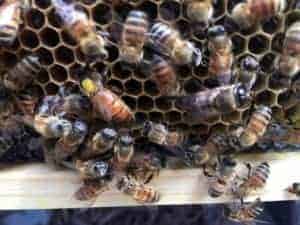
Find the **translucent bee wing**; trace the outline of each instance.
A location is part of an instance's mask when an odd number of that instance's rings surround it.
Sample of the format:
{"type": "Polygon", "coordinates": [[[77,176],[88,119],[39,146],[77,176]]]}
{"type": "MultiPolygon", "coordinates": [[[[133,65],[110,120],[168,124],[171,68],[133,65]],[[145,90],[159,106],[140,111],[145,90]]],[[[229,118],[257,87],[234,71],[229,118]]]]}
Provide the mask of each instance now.
{"type": "Polygon", "coordinates": [[[201,49],[195,48],[194,49],[194,54],[193,56],[195,65],[198,66],[202,63],[202,54],[200,50],[201,49]]]}

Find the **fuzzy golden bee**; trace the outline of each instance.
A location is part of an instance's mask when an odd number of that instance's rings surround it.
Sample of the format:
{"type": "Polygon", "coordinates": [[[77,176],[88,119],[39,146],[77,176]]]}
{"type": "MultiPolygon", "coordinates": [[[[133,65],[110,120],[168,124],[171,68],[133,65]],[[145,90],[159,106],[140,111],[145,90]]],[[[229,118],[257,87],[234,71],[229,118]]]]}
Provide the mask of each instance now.
{"type": "Polygon", "coordinates": [[[128,135],[121,135],[118,139],[114,147],[114,160],[115,166],[122,169],[127,167],[134,155],[134,141],[132,137],[128,135]]]}
{"type": "Polygon", "coordinates": [[[123,176],[118,180],[117,185],[117,187],[120,191],[133,197],[134,200],[141,203],[150,203],[157,202],[159,199],[159,193],[154,189],[153,188],[138,182],[132,178],[131,178],[127,176],[123,176]]]}
{"type": "Polygon", "coordinates": [[[188,18],[192,20],[194,22],[205,25],[206,28],[209,24],[213,16],[214,10],[213,4],[214,0],[186,0],[187,6],[187,14],[188,18]]]}
{"type": "Polygon", "coordinates": [[[272,109],[266,106],[259,106],[253,113],[246,127],[239,138],[241,146],[245,148],[245,147],[249,147],[254,145],[265,133],[269,124],[270,124],[272,117],[272,109]]]}
{"type": "Polygon", "coordinates": [[[83,11],[76,9],[75,5],[71,3],[69,4],[61,0],[52,0],[53,4],[55,8],[56,12],[63,22],[64,27],[79,44],[81,50],[86,57],[88,61],[92,61],[101,59],[105,59],[108,57],[108,53],[105,48],[106,42],[104,38],[100,33],[96,31],[96,26],[94,22],[88,18],[88,15],[83,11]]]}
{"type": "Polygon", "coordinates": [[[186,96],[180,96],[175,98],[175,103],[177,107],[187,112],[189,116],[189,120],[194,123],[199,123],[218,116],[227,114],[232,112],[240,108],[247,106],[250,102],[252,98],[248,89],[242,83],[237,83],[237,84],[219,87],[198,92],[194,94],[186,96]]]}
{"type": "Polygon", "coordinates": [[[278,65],[278,69],[281,75],[282,75],[288,79],[292,79],[299,71],[300,73],[300,21],[293,23],[287,30],[285,36],[282,53],[277,64],[278,65]]]}
{"type": "Polygon", "coordinates": [[[233,9],[231,15],[233,19],[242,29],[246,29],[254,25],[256,25],[260,22],[265,21],[279,14],[280,14],[286,9],[287,5],[287,0],[247,0],[246,2],[242,2],[237,4],[233,9]]]}
{"type": "Polygon", "coordinates": [[[233,204],[229,206],[226,206],[224,210],[224,214],[227,219],[237,222],[245,224],[253,224],[251,223],[257,221],[256,218],[263,212],[262,203],[260,199],[256,199],[255,201],[251,203],[247,203],[233,204]]]}
{"type": "Polygon", "coordinates": [[[121,58],[125,61],[131,63],[139,63],[143,58],[143,47],[147,39],[148,35],[148,31],[149,25],[148,18],[147,14],[142,11],[136,10],[131,10],[128,15],[123,26],[123,29],[121,39],[121,45],[120,50],[121,58]]]}
{"type": "Polygon", "coordinates": [[[242,198],[247,196],[258,189],[260,189],[264,187],[270,175],[270,167],[268,163],[264,162],[259,164],[259,165],[252,169],[250,164],[247,164],[249,171],[248,177],[240,184],[236,187],[233,188],[233,192],[237,197],[242,198]]]}
{"type": "Polygon", "coordinates": [[[11,46],[14,42],[16,40],[17,34],[18,34],[20,25],[23,23],[23,14],[25,9],[26,11],[29,7],[29,1],[27,0],[5,0],[1,2],[0,11],[0,45],[6,47],[11,46]]]}
{"type": "Polygon", "coordinates": [[[153,60],[151,64],[152,67],[151,72],[151,78],[156,84],[159,90],[161,95],[165,95],[174,96],[178,94],[180,90],[180,83],[179,83],[174,69],[170,63],[161,57],[157,56],[153,59],[153,60]]]}
{"type": "Polygon", "coordinates": [[[151,27],[150,32],[150,37],[155,47],[157,47],[163,54],[165,53],[177,64],[187,64],[194,63],[197,67],[202,61],[202,54],[200,50],[194,46],[192,42],[182,39],[178,31],[167,25],[161,22],[157,22],[151,27]]]}
{"type": "Polygon", "coordinates": [[[227,34],[224,27],[220,25],[217,25],[209,28],[208,33],[209,39],[208,43],[209,55],[210,53],[209,60],[208,73],[212,76],[216,77],[220,85],[227,85],[231,82],[232,76],[232,68],[234,60],[234,55],[232,51],[232,43],[231,39],[227,34]]]}
{"type": "Polygon", "coordinates": [[[252,56],[246,56],[246,57],[242,59],[240,63],[240,67],[238,70],[238,76],[239,82],[243,83],[247,88],[249,90],[251,90],[255,83],[257,79],[257,73],[259,72],[260,68],[259,63],[256,58],[255,58],[252,56]]]}
{"type": "Polygon", "coordinates": [[[22,60],[16,64],[15,67],[8,71],[3,77],[3,83],[5,86],[7,88],[14,91],[18,91],[23,90],[26,86],[30,84],[34,78],[35,75],[41,70],[41,66],[38,57],[33,55],[29,55],[25,57],[22,60]]]}
{"type": "Polygon", "coordinates": [[[110,90],[103,87],[101,82],[97,82],[92,80],[93,79],[85,78],[81,84],[83,89],[85,93],[89,98],[92,104],[94,112],[104,120],[108,122],[112,121],[115,122],[129,122],[134,119],[134,115],[130,109],[122,99],[110,90]]]}

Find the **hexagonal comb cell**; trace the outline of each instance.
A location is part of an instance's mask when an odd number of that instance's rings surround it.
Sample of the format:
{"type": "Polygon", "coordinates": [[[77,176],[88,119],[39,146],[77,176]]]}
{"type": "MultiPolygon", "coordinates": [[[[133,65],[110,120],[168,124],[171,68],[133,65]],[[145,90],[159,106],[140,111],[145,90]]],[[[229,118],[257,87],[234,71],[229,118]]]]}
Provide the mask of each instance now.
{"type": "Polygon", "coordinates": [[[40,11],[36,9],[30,9],[26,14],[26,21],[28,25],[29,26],[34,29],[40,29],[45,23],[45,19],[44,14],[40,11]]]}
{"type": "Polygon", "coordinates": [[[46,9],[50,7],[51,5],[51,0],[34,0],[34,4],[40,8],[42,9],[46,9]]]}
{"type": "Polygon", "coordinates": [[[180,15],[181,10],[181,6],[178,1],[173,1],[167,0],[169,1],[164,1],[159,7],[159,13],[161,18],[167,21],[169,21],[176,20],[180,15]]]}
{"type": "Polygon", "coordinates": [[[66,69],[62,66],[58,65],[53,65],[52,67],[51,65],[50,71],[51,77],[52,77],[54,81],[58,82],[62,82],[66,81],[67,77],[68,77],[68,73],[66,69]]]}
{"type": "Polygon", "coordinates": [[[37,36],[36,32],[35,32],[31,30],[25,29],[21,32],[20,37],[20,41],[23,46],[23,47],[31,49],[37,48],[39,44],[39,40],[37,36]]]}
{"type": "Polygon", "coordinates": [[[110,6],[109,6],[105,4],[97,4],[92,10],[92,15],[94,20],[101,25],[104,25],[110,23],[112,19],[112,12],[110,6]]]}
{"type": "Polygon", "coordinates": [[[61,47],[56,48],[54,52],[54,54],[56,61],[62,64],[63,64],[67,65],[72,63],[74,60],[74,55],[72,50],[64,46],[59,46],[61,47]]]}
{"type": "Polygon", "coordinates": [[[54,30],[50,28],[45,28],[40,32],[40,36],[42,43],[49,47],[54,47],[59,44],[60,39],[59,38],[58,33],[54,30]]]}
{"type": "Polygon", "coordinates": [[[256,35],[252,37],[249,41],[248,47],[249,51],[250,51],[255,54],[260,54],[267,50],[269,47],[269,41],[268,37],[265,36],[260,34],[261,35],[256,35]]]}

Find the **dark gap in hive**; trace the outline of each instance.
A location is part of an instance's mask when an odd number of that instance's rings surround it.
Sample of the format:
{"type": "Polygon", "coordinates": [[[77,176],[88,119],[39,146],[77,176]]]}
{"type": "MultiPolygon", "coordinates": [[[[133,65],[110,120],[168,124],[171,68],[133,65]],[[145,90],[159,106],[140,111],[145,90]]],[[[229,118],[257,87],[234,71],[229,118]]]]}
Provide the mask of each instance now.
{"type": "Polygon", "coordinates": [[[132,71],[127,69],[123,67],[121,62],[118,62],[114,64],[112,68],[112,72],[114,75],[115,76],[123,80],[124,79],[126,79],[132,75],[132,71]]]}
{"type": "Polygon", "coordinates": [[[41,40],[44,44],[50,47],[54,47],[58,44],[60,40],[58,35],[56,31],[52,29],[48,28],[46,28],[42,30],[40,34],[41,40]]]}
{"type": "Polygon", "coordinates": [[[152,121],[160,123],[158,122],[164,122],[164,117],[162,113],[160,112],[153,111],[149,113],[149,120],[152,121]]]}
{"type": "Polygon", "coordinates": [[[223,116],[222,119],[224,122],[232,123],[236,123],[240,121],[240,112],[236,111],[234,112],[233,112],[223,116]]]}
{"type": "Polygon", "coordinates": [[[214,8],[214,10],[213,17],[216,18],[222,16],[225,12],[225,4],[224,0],[215,0],[215,4],[213,4],[214,8]]]}
{"type": "Polygon", "coordinates": [[[63,88],[64,86],[64,88],[67,92],[68,93],[78,93],[76,94],[80,93],[80,89],[79,85],[71,81],[67,81],[69,82],[65,82],[63,88]]]}
{"type": "Polygon", "coordinates": [[[85,77],[86,76],[86,72],[84,66],[80,64],[76,63],[75,64],[71,66],[69,70],[70,76],[73,80],[78,81],[79,81],[85,77]]]}
{"type": "Polygon", "coordinates": [[[251,52],[255,54],[260,54],[267,50],[269,46],[269,42],[267,37],[262,35],[257,35],[253,37],[249,40],[249,42],[248,47],[251,52]]]}
{"type": "Polygon", "coordinates": [[[39,44],[39,40],[35,32],[34,32],[30,30],[23,30],[21,34],[20,35],[20,41],[24,46],[25,47],[33,49],[34,48],[38,46],[39,44]]]}
{"type": "Polygon", "coordinates": [[[240,28],[236,22],[235,24],[235,22],[230,16],[226,15],[225,16],[221,18],[221,19],[216,22],[216,24],[218,24],[224,26],[225,29],[228,34],[231,34],[235,32],[239,32],[240,30],[240,28]]]}
{"type": "Polygon", "coordinates": [[[191,132],[195,134],[199,137],[199,135],[203,135],[208,133],[209,129],[209,127],[207,125],[203,124],[196,124],[198,125],[193,125],[191,129],[191,132]]]}
{"type": "Polygon", "coordinates": [[[154,104],[152,98],[151,98],[147,96],[140,96],[138,99],[138,108],[139,110],[143,110],[147,111],[152,109],[154,104]]]}
{"type": "Polygon", "coordinates": [[[53,83],[49,83],[45,86],[45,90],[48,95],[56,95],[59,89],[59,87],[55,84],[53,83]]]}
{"type": "Polygon", "coordinates": [[[137,105],[136,100],[134,97],[128,96],[122,96],[123,101],[128,105],[131,110],[136,110],[137,105]]]}
{"type": "Polygon", "coordinates": [[[126,18],[128,14],[133,8],[130,4],[122,4],[115,6],[114,10],[116,14],[115,13],[116,20],[121,22],[125,21],[126,18]]]}
{"type": "Polygon", "coordinates": [[[275,35],[272,40],[272,46],[271,44],[272,50],[273,50],[277,52],[281,52],[285,36],[285,34],[283,33],[279,33],[275,35]]]}
{"type": "Polygon", "coordinates": [[[79,61],[85,62],[85,57],[83,53],[80,48],[81,47],[77,47],[75,50],[75,53],[76,57],[78,60],[79,61]]]}
{"type": "Polygon", "coordinates": [[[253,88],[253,89],[255,92],[261,90],[263,90],[266,86],[266,81],[267,77],[265,76],[268,76],[264,73],[259,73],[258,72],[256,81],[253,88]]]}
{"type": "Polygon", "coordinates": [[[246,42],[244,38],[238,35],[233,35],[235,36],[232,36],[233,49],[234,54],[236,55],[240,54],[244,52],[246,47],[246,42]]]}
{"type": "Polygon", "coordinates": [[[81,0],[82,3],[86,5],[91,5],[95,3],[97,1],[95,0],[81,0]]]}
{"type": "Polygon", "coordinates": [[[219,86],[219,83],[215,77],[208,77],[204,82],[204,86],[208,88],[215,88],[219,86]]]}
{"type": "Polygon", "coordinates": [[[276,96],[272,93],[269,91],[264,91],[262,92],[256,96],[256,104],[261,105],[259,104],[265,105],[269,105],[269,106],[276,103],[275,100],[276,102],[276,96]]]}
{"type": "Polygon", "coordinates": [[[300,20],[300,13],[298,9],[298,11],[294,10],[296,11],[293,11],[286,16],[286,22],[285,20],[286,29],[295,22],[300,20]]]}
{"type": "Polygon", "coordinates": [[[37,51],[37,53],[39,57],[40,61],[42,65],[51,65],[53,62],[54,61],[51,51],[48,50],[44,48],[39,48],[37,51]]]}
{"type": "Polygon", "coordinates": [[[120,38],[122,30],[122,25],[120,23],[114,22],[112,23],[111,23],[107,29],[110,34],[109,36],[109,40],[110,40],[115,43],[118,43],[120,40],[120,38]]]}
{"type": "Polygon", "coordinates": [[[135,115],[136,122],[139,124],[140,123],[142,123],[148,120],[148,116],[147,113],[141,112],[136,112],[135,115]]]}
{"type": "Polygon", "coordinates": [[[43,83],[43,84],[48,82],[49,81],[49,77],[48,72],[44,69],[42,69],[37,75],[36,80],[41,83],[43,83]]]}
{"type": "Polygon", "coordinates": [[[101,74],[110,72],[108,70],[108,69],[107,65],[102,62],[97,62],[93,67],[95,68],[97,72],[101,74]]]}
{"type": "Polygon", "coordinates": [[[93,8],[92,13],[93,19],[98,23],[102,25],[110,23],[110,22],[112,19],[112,14],[111,9],[108,5],[104,4],[98,4],[93,8]]]}
{"type": "Polygon", "coordinates": [[[181,7],[179,3],[179,2],[167,0],[162,3],[159,8],[159,12],[162,19],[169,21],[176,20],[180,15],[181,7]]]}
{"type": "Polygon", "coordinates": [[[282,20],[277,16],[275,17],[273,17],[267,21],[263,23],[262,27],[263,31],[267,33],[272,34],[276,32],[280,29],[282,20]]]}
{"type": "Polygon", "coordinates": [[[150,21],[154,21],[157,17],[158,11],[157,6],[158,5],[150,1],[148,1],[147,0],[143,2],[137,7],[138,9],[143,11],[147,13],[148,16],[150,21]]]}
{"type": "Polygon", "coordinates": [[[45,21],[44,14],[38,10],[36,9],[30,9],[26,15],[27,24],[31,27],[36,29],[40,29],[45,23],[45,21]]]}
{"type": "Polygon", "coordinates": [[[227,131],[228,129],[229,128],[225,125],[220,123],[218,123],[214,125],[210,128],[210,133],[223,133],[227,131]]]}
{"type": "Polygon", "coordinates": [[[31,92],[33,96],[38,96],[39,98],[44,95],[44,91],[43,90],[39,85],[34,84],[29,86],[30,90],[30,94],[31,92]]]}
{"type": "Polygon", "coordinates": [[[184,29],[191,29],[194,37],[199,40],[204,41],[206,40],[207,36],[207,29],[203,29],[203,27],[199,25],[195,24],[194,25],[193,23],[191,28],[188,27],[184,29]]]}
{"type": "Polygon", "coordinates": [[[288,90],[282,93],[278,96],[278,104],[282,106],[284,109],[287,108],[295,102],[295,94],[291,91],[293,90],[288,90]]]}
{"type": "Polygon", "coordinates": [[[187,80],[184,84],[184,89],[188,94],[192,94],[197,92],[203,88],[203,86],[201,82],[201,81],[198,80],[194,78],[193,78],[189,80],[187,80]]]}
{"type": "Polygon", "coordinates": [[[66,47],[62,46],[58,48],[55,51],[55,59],[60,63],[67,65],[73,62],[74,61],[74,57],[73,52],[72,50],[66,47]]]}
{"type": "Polygon", "coordinates": [[[141,93],[142,91],[142,86],[140,82],[136,80],[132,79],[131,79],[127,81],[126,81],[125,85],[125,89],[127,93],[134,95],[137,95],[141,93]]]}
{"type": "Polygon", "coordinates": [[[54,80],[58,82],[62,82],[66,80],[68,78],[68,74],[65,68],[59,65],[55,65],[50,68],[50,70],[51,76],[54,80]]]}
{"type": "Polygon", "coordinates": [[[181,66],[177,66],[176,70],[176,74],[180,77],[178,78],[183,78],[183,79],[191,76],[192,74],[191,67],[190,67],[187,65],[183,65],[181,66]]]}
{"type": "Polygon", "coordinates": [[[169,111],[171,112],[167,112],[166,115],[166,120],[170,122],[171,123],[177,123],[181,121],[181,113],[177,111],[169,111]]]}
{"type": "Polygon", "coordinates": [[[181,19],[176,22],[176,27],[180,33],[181,37],[185,39],[188,39],[190,37],[191,33],[191,29],[190,29],[191,27],[188,21],[181,19]]]}
{"type": "Polygon", "coordinates": [[[27,50],[23,48],[21,48],[18,53],[19,58],[21,59],[27,56],[28,55],[32,54],[33,53],[29,50],[27,50]]]}
{"type": "Polygon", "coordinates": [[[106,60],[110,62],[112,62],[118,59],[119,53],[119,51],[117,47],[113,45],[110,45],[106,47],[106,49],[108,53],[109,54],[107,59],[106,60]]]}
{"type": "Polygon", "coordinates": [[[53,8],[48,14],[47,16],[49,24],[53,26],[53,27],[60,28],[63,26],[63,22],[62,20],[57,14],[53,8]]]}
{"type": "Polygon", "coordinates": [[[146,93],[152,96],[155,96],[159,94],[159,90],[157,86],[153,81],[149,80],[147,80],[144,84],[144,89],[145,93],[146,93]]]}
{"type": "Polygon", "coordinates": [[[274,71],[274,61],[276,57],[276,55],[272,53],[268,53],[263,56],[263,57],[260,61],[260,65],[262,70],[267,73],[270,73],[274,71]]]}
{"type": "Polygon", "coordinates": [[[115,93],[119,95],[121,95],[122,94],[124,90],[123,85],[119,80],[111,79],[113,80],[109,80],[106,85],[106,87],[113,91],[115,93]]]}
{"type": "Polygon", "coordinates": [[[282,121],[284,118],[284,112],[282,108],[275,106],[277,107],[272,107],[272,116],[275,120],[282,121]]]}
{"type": "Polygon", "coordinates": [[[161,97],[157,97],[159,98],[155,99],[156,107],[161,110],[166,111],[171,109],[172,107],[172,105],[171,100],[170,102],[167,98],[161,97]]]}
{"type": "Polygon", "coordinates": [[[64,43],[72,46],[76,46],[77,44],[76,40],[66,31],[64,30],[61,31],[61,36],[64,43]]]}
{"type": "Polygon", "coordinates": [[[5,67],[11,67],[15,65],[18,61],[18,56],[17,58],[16,54],[10,52],[4,51],[2,52],[1,53],[0,58],[2,63],[3,63],[5,67]]]}
{"type": "Polygon", "coordinates": [[[149,64],[145,63],[140,65],[136,68],[135,69],[134,73],[133,75],[138,79],[142,79],[142,80],[146,79],[151,76],[151,67],[150,69],[149,64]]]}
{"type": "Polygon", "coordinates": [[[35,4],[40,8],[45,9],[49,7],[50,7],[51,3],[51,0],[35,0],[35,4]]]}

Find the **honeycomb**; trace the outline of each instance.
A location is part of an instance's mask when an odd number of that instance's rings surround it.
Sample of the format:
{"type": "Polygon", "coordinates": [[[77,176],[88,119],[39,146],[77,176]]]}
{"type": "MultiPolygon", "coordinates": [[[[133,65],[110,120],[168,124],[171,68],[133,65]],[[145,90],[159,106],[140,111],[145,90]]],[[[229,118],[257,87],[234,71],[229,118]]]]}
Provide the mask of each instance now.
{"type": "MultiPolygon", "coordinates": [[[[191,27],[191,23],[186,16],[185,4],[175,0],[140,0],[124,2],[115,6],[101,0],[81,0],[76,2],[80,8],[86,11],[91,19],[95,21],[98,28],[103,31],[108,31],[111,35],[110,39],[111,43],[107,48],[109,55],[108,59],[95,65],[99,73],[107,68],[109,76],[107,86],[121,96],[134,112],[138,123],[146,120],[159,121],[164,121],[172,128],[189,128],[195,132],[203,134],[217,130],[228,130],[231,124],[239,123],[248,116],[249,112],[247,108],[213,120],[197,125],[187,124],[183,112],[176,108],[173,103],[160,96],[157,87],[147,76],[142,68],[125,67],[119,57],[118,43],[122,24],[131,9],[140,9],[147,12],[151,21],[162,21],[169,24],[179,30],[185,38],[192,40],[200,48],[204,45],[206,38],[206,32],[191,27]]],[[[60,85],[64,85],[76,87],[83,72],[85,62],[77,44],[62,28],[62,23],[56,15],[50,0],[33,0],[32,9],[26,13],[23,26],[16,42],[12,47],[1,51],[0,58],[5,68],[10,68],[21,58],[26,54],[33,52],[38,53],[44,68],[37,76],[33,86],[43,94],[55,95],[58,91],[60,85]]],[[[228,19],[233,6],[240,0],[218,0],[213,19],[213,24],[224,24],[233,42],[236,65],[238,65],[240,59],[246,55],[254,55],[259,61],[262,69],[254,86],[255,104],[265,104],[272,107],[274,114],[279,118],[296,107],[291,91],[284,89],[272,82],[271,75],[274,69],[273,64],[275,59],[280,53],[286,27],[296,20],[300,18],[300,9],[292,10],[296,2],[290,0],[288,8],[282,16],[278,16],[252,29],[239,32],[233,29],[228,19]]],[[[215,87],[214,83],[207,74],[207,69],[203,66],[194,67],[186,66],[178,66],[177,73],[185,93],[193,93],[205,87],[215,87]]],[[[140,135],[137,129],[135,134],[140,135]]]]}

